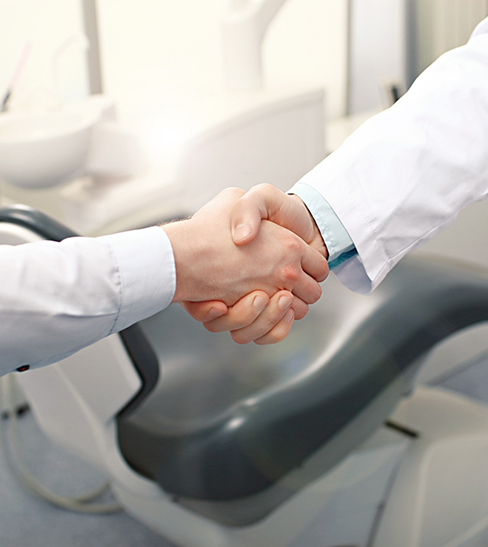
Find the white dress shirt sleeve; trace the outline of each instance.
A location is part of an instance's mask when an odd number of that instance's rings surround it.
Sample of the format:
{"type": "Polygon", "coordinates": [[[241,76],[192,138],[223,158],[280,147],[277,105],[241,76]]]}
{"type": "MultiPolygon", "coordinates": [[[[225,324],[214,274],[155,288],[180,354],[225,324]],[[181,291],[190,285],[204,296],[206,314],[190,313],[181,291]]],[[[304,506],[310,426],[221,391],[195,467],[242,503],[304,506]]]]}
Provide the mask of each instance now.
{"type": "Polygon", "coordinates": [[[452,222],[462,208],[485,197],[488,192],[488,19],[480,23],[467,44],[443,55],[419,76],[410,89],[393,107],[369,120],[347,139],[341,147],[299,181],[316,189],[328,202],[351,238],[358,253],[335,269],[335,273],[344,284],[353,290],[365,293],[375,288],[402,257],[429,239],[452,222]]]}
{"type": "Polygon", "coordinates": [[[78,350],[153,314],[167,307],[172,302],[176,280],[173,253],[167,234],[159,226],[95,238],[78,237],[66,239],[60,243],[47,241],[16,246],[0,246],[0,375],[26,365],[35,366],[46,365],[64,358],[78,350]]]}

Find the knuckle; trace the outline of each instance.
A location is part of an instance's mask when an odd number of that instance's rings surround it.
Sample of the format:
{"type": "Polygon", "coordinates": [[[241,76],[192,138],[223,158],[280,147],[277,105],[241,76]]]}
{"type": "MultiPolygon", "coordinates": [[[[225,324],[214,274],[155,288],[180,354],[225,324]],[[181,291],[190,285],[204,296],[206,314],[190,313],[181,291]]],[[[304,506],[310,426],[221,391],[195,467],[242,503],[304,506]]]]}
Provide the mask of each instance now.
{"type": "Polygon", "coordinates": [[[314,282],[312,285],[307,285],[306,287],[302,287],[303,291],[304,291],[301,295],[301,297],[306,303],[310,305],[315,303],[321,298],[322,290],[319,284],[314,282]]]}
{"type": "Polygon", "coordinates": [[[329,269],[327,261],[324,258],[324,263],[321,270],[318,280],[319,281],[325,281],[327,278],[329,274],[329,269]]]}
{"type": "Polygon", "coordinates": [[[273,201],[273,197],[274,197],[277,190],[274,186],[268,183],[261,183],[254,186],[248,191],[246,195],[252,200],[256,199],[260,202],[263,198],[265,201],[269,200],[273,201]]]}
{"type": "Polygon", "coordinates": [[[278,333],[280,332],[271,331],[266,335],[254,341],[256,345],[269,345],[276,344],[282,341],[286,336],[286,335],[278,333]]]}
{"type": "Polygon", "coordinates": [[[253,192],[258,192],[263,193],[261,192],[269,193],[273,191],[275,187],[272,185],[268,183],[261,183],[252,187],[250,191],[253,192]]]}
{"type": "Polygon", "coordinates": [[[292,253],[294,255],[301,253],[303,246],[302,241],[293,233],[289,232],[284,242],[284,244],[288,253],[292,253]]]}
{"type": "Polygon", "coordinates": [[[313,292],[312,297],[312,302],[309,302],[312,304],[317,302],[321,297],[322,293],[322,289],[320,285],[318,284],[316,284],[316,286],[313,292]]]}
{"type": "Polygon", "coordinates": [[[214,321],[204,322],[203,325],[206,330],[212,333],[216,333],[221,331],[220,330],[218,327],[218,322],[214,321]]]}
{"type": "Polygon", "coordinates": [[[242,345],[248,344],[251,340],[250,340],[238,330],[236,331],[231,331],[230,333],[231,337],[235,343],[242,345]]]}
{"type": "Polygon", "coordinates": [[[237,198],[241,197],[244,193],[245,192],[241,189],[237,187],[228,187],[223,190],[222,189],[221,195],[237,198]]]}
{"type": "Polygon", "coordinates": [[[300,302],[300,304],[294,304],[295,318],[295,320],[300,320],[304,318],[307,314],[309,310],[309,306],[308,304],[304,302],[300,302]]]}
{"type": "Polygon", "coordinates": [[[284,267],[283,272],[283,277],[285,281],[289,283],[294,284],[299,280],[301,273],[300,269],[297,266],[293,265],[288,265],[284,267]]]}

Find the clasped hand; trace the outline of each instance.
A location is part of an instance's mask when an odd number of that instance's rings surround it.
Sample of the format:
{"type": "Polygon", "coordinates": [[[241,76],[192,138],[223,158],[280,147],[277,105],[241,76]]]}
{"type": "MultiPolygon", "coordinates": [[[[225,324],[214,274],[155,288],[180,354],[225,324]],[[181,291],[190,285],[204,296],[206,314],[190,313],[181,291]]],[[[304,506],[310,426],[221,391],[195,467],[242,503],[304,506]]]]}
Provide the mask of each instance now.
{"type": "Polygon", "coordinates": [[[286,338],[294,319],[302,319],[307,313],[309,304],[316,302],[321,296],[320,282],[328,276],[327,251],[315,222],[299,197],[285,194],[270,185],[263,184],[255,187],[246,193],[236,188],[226,189],[189,219],[163,226],[172,244],[176,270],[176,289],[173,301],[181,304],[192,317],[204,324],[205,328],[213,332],[230,331],[232,338],[239,343],[255,342],[259,344],[274,343],[286,338]]]}

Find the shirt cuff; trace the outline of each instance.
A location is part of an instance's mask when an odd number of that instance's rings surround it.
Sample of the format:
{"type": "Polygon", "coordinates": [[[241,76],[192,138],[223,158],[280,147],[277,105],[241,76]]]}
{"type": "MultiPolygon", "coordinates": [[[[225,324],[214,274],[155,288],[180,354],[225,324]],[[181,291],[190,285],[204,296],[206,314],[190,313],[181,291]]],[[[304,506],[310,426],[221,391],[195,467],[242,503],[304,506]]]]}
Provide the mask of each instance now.
{"type": "Polygon", "coordinates": [[[172,301],[176,286],[176,273],[173,253],[170,241],[163,229],[156,226],[148,228],[104,236],[100,239],[106,239],[111,248],[119,270],[121,298],[120,310],[112,332],[117,332],[166,308],[172,301]]]}
{"type": "Polygon", "coordinates": [[[297,195],[304,203],[313,217],[319,229],[329,254],[328,260],[329,268],[334,269],[348,259],[357,254],[355,246],[349,234],[330,205],[322,195],[313,187],[303,182],[297,182],[287,193],[297,195]]]}

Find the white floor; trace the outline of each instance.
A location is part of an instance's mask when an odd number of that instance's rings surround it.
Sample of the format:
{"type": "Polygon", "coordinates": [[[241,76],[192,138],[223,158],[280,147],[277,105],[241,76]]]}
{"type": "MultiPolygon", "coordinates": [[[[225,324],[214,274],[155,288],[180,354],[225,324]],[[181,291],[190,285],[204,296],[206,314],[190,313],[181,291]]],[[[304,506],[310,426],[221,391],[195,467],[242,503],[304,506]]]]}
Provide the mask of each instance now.
{"type": "MultiPolygon", "coordinates": [[[[4,461],[0,460],[0,547],[78,547],[92,545],[98,547],[173,547],[173,544],[151,531],[124,512],[101,515],[79,514],[53,506],[42,500],[34,497],[23,488],[10,473],[4,461]]],[[[27,412],[20,419],[20,432],[27,462],[32,473],[54,492],[61,495],[78,495],[92,490],[103,484],[103,478],[84,463],[63,452],[49,443],[38,430],[31,413],[27,412]]],[[[109,493],[101,501],[113,501],[109,493]]]]}

